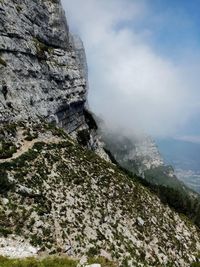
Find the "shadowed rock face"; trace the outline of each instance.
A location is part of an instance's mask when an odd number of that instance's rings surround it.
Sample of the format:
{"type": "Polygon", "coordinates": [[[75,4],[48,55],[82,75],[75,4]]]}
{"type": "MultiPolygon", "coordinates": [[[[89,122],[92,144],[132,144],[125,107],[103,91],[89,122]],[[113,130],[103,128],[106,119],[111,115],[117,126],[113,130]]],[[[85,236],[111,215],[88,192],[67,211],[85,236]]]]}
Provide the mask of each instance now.
{"type": "Polygon", "coordinates": [[[54,121],[68,132],[72,132],[80,128],[85,128],[84,107],[86,100],[87,75],[86,66],[86,62],[84,48],[81,41],[73,41],[78,38],[71,38],[64,13],[60,1],[50,0],[43,1],[41,0],[2,0],[0,3],[0,122],[23,120],[37,120],[42,117],[50,121],[54,121]]]}

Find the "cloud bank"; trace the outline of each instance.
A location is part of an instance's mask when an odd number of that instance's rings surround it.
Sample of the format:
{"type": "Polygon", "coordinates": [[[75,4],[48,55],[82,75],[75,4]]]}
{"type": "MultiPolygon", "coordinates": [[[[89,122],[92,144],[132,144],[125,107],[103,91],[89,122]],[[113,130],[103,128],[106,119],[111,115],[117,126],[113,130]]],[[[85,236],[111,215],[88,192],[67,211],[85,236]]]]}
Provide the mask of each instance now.
{"type": "MultiPolygon", "coordinates": [[[[88,59],[90,88],[89,95],[89,102],[91,109],[105,120],[107,125],[123,128],[130,132],[134,132],[143,131],[154,136],[173,136],[187,125],[188,120],[195,114],[200,112],[200,93],[198,89],[199,78],[198,69],[199,71],[198,54],[193,59],[188,51],[186,56],[180,61],[175,61],[168,56],[159,54],[152,44],[151,37],[154,33],[151,29],[146,26],[142,26],[143,24],[147,25],[148,17],[152,16],[146,1],[116,0],[62,0],[71,29],[80,35],[84,42],[88,59]]],[[[160,17],[158,22],[162,23],[160,17]]],[[[165,24],[167,19],[165,15],[165,24]]]]}

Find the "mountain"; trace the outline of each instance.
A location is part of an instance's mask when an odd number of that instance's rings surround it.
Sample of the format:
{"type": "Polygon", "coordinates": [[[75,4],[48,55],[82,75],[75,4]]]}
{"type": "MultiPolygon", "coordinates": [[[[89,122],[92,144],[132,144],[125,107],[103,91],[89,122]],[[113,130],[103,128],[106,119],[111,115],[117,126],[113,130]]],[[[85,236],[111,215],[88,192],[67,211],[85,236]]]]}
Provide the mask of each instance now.
{"type": "Polygon", "coordinates": [[[144,171],[161,166],[165,165],[164,164],[163,160],[154,142],[150,137],[146,136],[132,136],[132,137],[118,133],[121,131],[114,131],[102,128],[100,133],[105,143],[107,149],[111,151],[116,160],[123,166],[128,169],[131,170],[139,175],[144,176],[144,171]]]}
{"type": "Polygon", "coordinates": [[[178,180],[173,169],[170,165],[166,165],[162,157],[156,144],[150,136],[144,135],[136,136],[122,133],[118,130],[113,131],[105,127],[103,123],[101,123],[101,127],[100,134],[105,144],[106,150],[110,151],[115,160],[123,167],[133,173],[142,177],[146,180],[153,184],[158,185],[163,185],[175,188],[182,189],[187,191],[186,187],[182,182],[178,180]]]}
{"type": "MultiPolygon", "coordinates": [[[[87,106],[87,67],[84,48],[80,39],[70,34],[60,0],[0,0],[0,7],[0,118],[1,122],[0,127],[0,255],[14,257],[27,257],[34,256],[43,257],[49,254],[58,255],[68,255],[79,260],[82,267],[98,256],[114,261],[117,266],[174,266],[187,267],[196,260],[200,246],[200,236],[199,229],[193,222],[199,221],[198,212],[192,217],[180,206],[176,207],[177,194],[164,187],[162,197],[154,193],[151,188],[143,184],[144,179],[130,173],[110,161],[97,132],[98,126],[87,106]]],[[[158,158],[151,164],[156,164],[161,161],[154,146],[150,145],[145,154],[151,153],[158,158]]],[[[143,144],[139,150],[144,152],[148,144],[143,144]]],[[[198,211],[198,202],[191,203],[191,211],[194,205],[198,211]]],[[[144,166],[149,168],[149,162],[141,160],[144,166]]],[[[8,261],[0,256],[0,263],[8,261]]],[[[37,266],[35,262],[28,266],[37,266]]],[[[136,153],[141,159],[141,152],[136,153]]]]}

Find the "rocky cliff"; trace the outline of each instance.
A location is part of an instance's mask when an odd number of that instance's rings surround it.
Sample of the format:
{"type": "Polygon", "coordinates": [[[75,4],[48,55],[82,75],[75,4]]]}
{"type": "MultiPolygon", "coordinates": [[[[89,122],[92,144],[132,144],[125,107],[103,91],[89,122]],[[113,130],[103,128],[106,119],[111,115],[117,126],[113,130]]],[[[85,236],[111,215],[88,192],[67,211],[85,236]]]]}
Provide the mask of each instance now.
{"type": "Polygon", "coordinates": [[[86,99],[87,74],[84,50],[81,42],[74,37],[70,35],[65,15],[59,0],[12,1],[2,0],[0,3],[0,118],[1,122],[21,120],[36,120],[43,118],[55,122],[69,133],[87,126],[85,122],[84,111],[86,99]]]}

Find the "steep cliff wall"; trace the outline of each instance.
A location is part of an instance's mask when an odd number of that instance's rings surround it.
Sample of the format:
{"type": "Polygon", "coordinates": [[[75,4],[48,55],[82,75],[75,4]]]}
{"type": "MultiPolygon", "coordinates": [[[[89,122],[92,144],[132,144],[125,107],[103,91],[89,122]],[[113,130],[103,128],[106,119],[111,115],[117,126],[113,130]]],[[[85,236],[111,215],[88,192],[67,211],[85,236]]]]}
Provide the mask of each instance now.
{"type": "Polygon", "coordinates": [[[70,133],[82,127],[85,127],[84,108],[86,97],[87,73],[83,67],[86,62],[84,56],[84,49],[81,42],[77,42],[77,38],[71,38],[63,9],[59,0],[17,0],[2,0],[0,3],[0,121],[3,122],[13,120],[37,120],[42,117],[51,121],[55,121],[58,125],[63,127],[70,133]]]}

